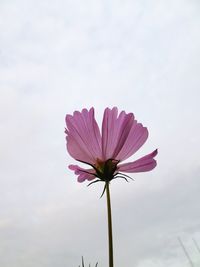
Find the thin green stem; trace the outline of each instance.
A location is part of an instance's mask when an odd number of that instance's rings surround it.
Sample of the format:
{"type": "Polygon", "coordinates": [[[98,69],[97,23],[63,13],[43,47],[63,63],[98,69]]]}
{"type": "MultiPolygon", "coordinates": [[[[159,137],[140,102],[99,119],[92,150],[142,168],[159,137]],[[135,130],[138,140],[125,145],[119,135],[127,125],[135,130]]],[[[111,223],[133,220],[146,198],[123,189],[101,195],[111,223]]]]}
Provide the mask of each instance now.
{"type": "Polygon", "coordinates": [[[109,186],[109,182],[106,182],[106,189],[107,203],[107,207],[108,223],[108,239],[109,255],[109,267],[114,267],[113,258],[113,246],[112,229],[112,221],[111,206],[110,193],[109,186]]]}

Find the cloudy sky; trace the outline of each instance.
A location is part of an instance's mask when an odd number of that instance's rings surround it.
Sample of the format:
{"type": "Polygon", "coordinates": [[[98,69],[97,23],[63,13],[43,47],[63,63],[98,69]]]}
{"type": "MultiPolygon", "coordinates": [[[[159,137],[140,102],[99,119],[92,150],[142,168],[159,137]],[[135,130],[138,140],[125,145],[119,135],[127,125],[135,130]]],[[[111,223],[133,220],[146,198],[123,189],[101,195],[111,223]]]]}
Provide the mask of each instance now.
{"type": "Polygon", "coordinates": [[[1,0],[0,5],[0,195],[0,267],[78,267],[84,254],[86,264],[99,262],[99,267],[107,267],[107,223],[105,198],[99,199],[103,187],[97,184],[88,188],[86,183],[77,183],[75,175],[66,167],[75,161],[69,157],[65,148],[64,123],[65,114],[87,107],[94,106],[98,122],[101,123],[103,108],[116,106],[121,110],[134,113],[138,121],[142,122],[149,130],[149,139],[133,159],[150,152],[155,148],[159,149],[157,168],[150,173],[134,174],[135,181],[128,183],[119,180],[112,183],[111,187],[113,214],[114,248],[116,267],[185,267],[190,266],[177,238],[181,238],[193,262],[195,267],[200,263],[200,254],[194,243],[193,239],[200,245],[200,217],[199,213],[200,169],[199,155],[200,147],[200,88],[200,2],[196,0],[132,0],[96,0],[59,0],[55,1],[39,0],[1,0]]]}

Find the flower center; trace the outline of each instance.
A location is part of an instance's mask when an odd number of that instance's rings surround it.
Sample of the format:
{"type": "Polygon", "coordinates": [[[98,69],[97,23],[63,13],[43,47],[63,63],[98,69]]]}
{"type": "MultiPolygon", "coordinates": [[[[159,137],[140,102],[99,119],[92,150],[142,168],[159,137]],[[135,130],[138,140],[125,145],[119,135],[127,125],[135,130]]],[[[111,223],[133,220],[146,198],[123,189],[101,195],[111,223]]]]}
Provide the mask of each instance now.
{"type": "Polygon", "coordinates": [[[100,161],[102,160],[97,159],[97,161],[94,167],[94,168],[96,172],[97,177],[104,181],[111,181],[114,177],[115,173],[117,169],[117,163],[118,165],[119,161],[114,159],[109,159],[105,161],[100,161]]]}

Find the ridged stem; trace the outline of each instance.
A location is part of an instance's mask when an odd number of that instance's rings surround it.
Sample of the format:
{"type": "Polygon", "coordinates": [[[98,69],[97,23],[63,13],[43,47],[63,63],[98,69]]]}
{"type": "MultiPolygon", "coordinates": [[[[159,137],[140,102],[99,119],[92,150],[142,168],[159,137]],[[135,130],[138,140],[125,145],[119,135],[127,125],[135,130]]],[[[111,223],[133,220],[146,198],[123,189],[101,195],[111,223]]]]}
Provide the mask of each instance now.
{"type": "Polygon", "coordinates": [[[109,186],[109,182],[106,182],[106,188],[107,204],[107,208],[108,224],[108,241],[109,257],[109,267],[114,267],[113,258],[113,245],[112,228],[112,219],[111,208],[110,191],[109,186]]]}

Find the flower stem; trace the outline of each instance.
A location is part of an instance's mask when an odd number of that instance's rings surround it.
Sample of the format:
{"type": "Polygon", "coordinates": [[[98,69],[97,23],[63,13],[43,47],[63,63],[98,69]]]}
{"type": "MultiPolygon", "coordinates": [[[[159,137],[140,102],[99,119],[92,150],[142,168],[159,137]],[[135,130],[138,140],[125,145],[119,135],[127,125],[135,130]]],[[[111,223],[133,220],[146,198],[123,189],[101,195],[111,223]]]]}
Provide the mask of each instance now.
{"type": "Polygon", "coordinates": [[[108,223],[108,238],[109,254],[109,267],[114,267],[113,258],[113,246],[112,229],[112,223],[111,206],[110,193],[109,186],[109,182],[106,182],[106,189],[107,203],[107,207],[108,223]]]}

